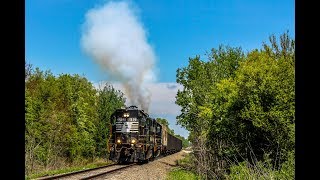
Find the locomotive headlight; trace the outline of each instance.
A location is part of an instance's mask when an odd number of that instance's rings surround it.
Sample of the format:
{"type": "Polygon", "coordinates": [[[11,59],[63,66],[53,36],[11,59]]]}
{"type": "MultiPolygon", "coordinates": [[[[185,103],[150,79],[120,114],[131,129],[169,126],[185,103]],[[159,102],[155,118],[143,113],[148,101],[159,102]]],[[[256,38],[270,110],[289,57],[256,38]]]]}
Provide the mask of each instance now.
{"type": "Polygon", "coordinates": [[[121,142],[121,140],[119,139],[117,139],[117,143],[120,144],[121,142]]]}
{"type": "Polygon", "coordinates": [[[123,117],[129,117],[129,113],[125,113],[124,112],[123,117]]]}
{"type": "Polygon", "coordinates": [[[132,144],[138,143],[137,142],[136,138],[132,138],[131,141],[132,144]]]}

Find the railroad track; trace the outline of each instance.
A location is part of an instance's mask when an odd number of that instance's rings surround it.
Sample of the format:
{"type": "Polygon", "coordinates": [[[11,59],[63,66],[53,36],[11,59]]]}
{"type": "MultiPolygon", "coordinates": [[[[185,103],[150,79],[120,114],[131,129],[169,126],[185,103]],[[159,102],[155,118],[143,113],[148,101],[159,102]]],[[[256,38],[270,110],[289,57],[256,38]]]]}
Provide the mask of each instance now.
{"type": "Polygon", "coordinates": [[[95,178],[119,171],[130,167],[136,165],[135,163],[127,165],[122,165],[114,164],[103,166],[95,168],[78,171],[73,172],[69,173],[55,175],[53,176],[48,176],[35,179],[37,180],[46,180],[57,179],[61,180],[64,179],[73,180],[71,179],[80,180],[86,180],[95,178]]]}
{"type": "MultiPolygon", "coordinates": [[[[112,164],[94,168],[77,171],[68,173],[61,174],[50,176],[41,177],[34,180],[49,180],[54,179],[65,180],[63,179],[72,180],[86,180],[95,178],[119,171],[130,167],[135,165],[138,163],[131,163],[133,164],[126,165],[112,164]]],[[[150,161],[153,161],[165,157],[164,155],[161,155],[150,161]]]]}

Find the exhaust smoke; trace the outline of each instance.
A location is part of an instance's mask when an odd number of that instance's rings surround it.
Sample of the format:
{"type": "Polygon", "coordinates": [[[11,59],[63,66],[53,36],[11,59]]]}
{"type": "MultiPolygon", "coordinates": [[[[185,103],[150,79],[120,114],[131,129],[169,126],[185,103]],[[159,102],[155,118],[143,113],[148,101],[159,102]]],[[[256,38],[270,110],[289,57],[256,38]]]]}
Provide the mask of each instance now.
{"type": "Polygon", "coordinates": [[[110,1],[99,7],[93,8],[86,13],[82,31],[81,44],[84,51],[87,54],[106,71],[111,78],[121,82],[125,89],[125,93],[131,105],[136,105],[148,112],[151,95],[150,91],[146,87],[146,83],[154,82],[156,79],[154,71],[155,59],[155,55],[152,48],[147,42],[146,33],[141,22],[139,20],[134,6],[126,1],[116,2],[110,1]]]}

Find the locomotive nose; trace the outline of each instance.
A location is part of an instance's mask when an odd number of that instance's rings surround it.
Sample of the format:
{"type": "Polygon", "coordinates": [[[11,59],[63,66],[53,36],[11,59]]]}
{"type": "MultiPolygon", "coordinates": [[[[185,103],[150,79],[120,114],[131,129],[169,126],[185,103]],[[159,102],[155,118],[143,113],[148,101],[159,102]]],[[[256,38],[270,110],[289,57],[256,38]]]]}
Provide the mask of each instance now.
{"type": "Polygon", "coordinates": [[[121,142],[125,144],[128,143],[127,140],[128,139],[127,135],[123,134],[120,135],[121,142]]]}

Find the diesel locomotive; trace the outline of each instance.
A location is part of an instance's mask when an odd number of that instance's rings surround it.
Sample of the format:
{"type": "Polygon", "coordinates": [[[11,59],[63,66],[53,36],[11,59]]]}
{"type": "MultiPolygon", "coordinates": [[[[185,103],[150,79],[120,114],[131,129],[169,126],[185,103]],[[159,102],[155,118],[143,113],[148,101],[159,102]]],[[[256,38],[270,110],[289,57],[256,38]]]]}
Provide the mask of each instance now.
{"type": "Polygon", "coordinates": [[[108,144],[109,153],[110,153],[109,159],[113,161],[118,163],[129,162],[147,162],[161,155],[166,155],[174,153],[180,151],[182,148],[182,141],[174,136],[168,133],[167,128],[159,123],[154,119],[150,117],[147,113],[135,106],[129,106],[129,107],[118,109],[111,115],[110,131],[110,136],[108,144]]]}

